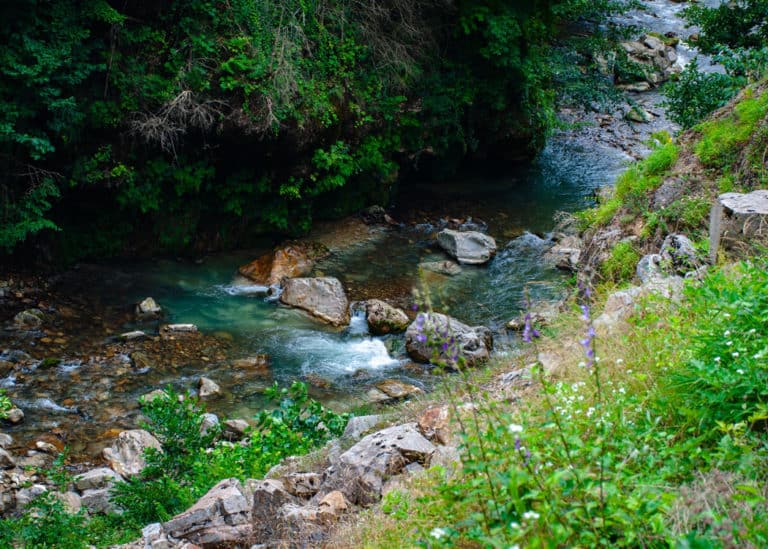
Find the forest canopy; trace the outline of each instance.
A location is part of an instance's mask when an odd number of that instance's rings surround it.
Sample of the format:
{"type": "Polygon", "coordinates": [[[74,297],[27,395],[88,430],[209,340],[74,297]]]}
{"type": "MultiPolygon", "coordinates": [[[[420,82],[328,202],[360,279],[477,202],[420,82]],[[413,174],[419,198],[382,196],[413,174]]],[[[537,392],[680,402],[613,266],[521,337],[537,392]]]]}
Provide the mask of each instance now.
{"type": "Polygon", "coordinates": [[[254,234],[306,232],[313,218],[343,214],[391,197],[400,170],[426,166],[444,175],[466,156],[535,150],[554,123],[557,94],[595,100],[594,82],[601,80],[592,58],[607,38],[596,25],[620,5],[612,1],[536,0],[526,3],[484,0],[209,0],[141,2],[19,0],[0,4],[4,48],[0,54],[0,253],[35,244],[58,257],[71,258],[141,251],[142,245],[158,252],[218,248],[246,243],[254,234]]]}

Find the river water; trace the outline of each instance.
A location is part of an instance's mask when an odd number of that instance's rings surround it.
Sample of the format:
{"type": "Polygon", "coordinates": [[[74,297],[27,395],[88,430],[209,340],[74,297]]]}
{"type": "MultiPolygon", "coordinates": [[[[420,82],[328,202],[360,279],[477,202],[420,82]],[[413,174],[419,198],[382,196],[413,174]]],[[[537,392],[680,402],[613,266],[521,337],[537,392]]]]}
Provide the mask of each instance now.
{"type": "MultiPolygon", "coordinates": [[[[284,386],[297,379],[309,382],[314,396],[341,409],[363,403],[366,390],[382,379],[396,378],[427,389],[433,381],[427,369],[414,366],[405,356],[403,335],[374,337],[367,332],[364,316],[356,312],[349,327],[337,331],[267,299],[258,289],[237,282],[236,268],[265,252],[266,248],[209,256],[196,261],[164,260],[82,266],[59,277],[53,290],[72,302],[70,315],[52,330],[22,334],[10,330],[0,331],[0,348],[22,349],[36,359],[0,378],[0,385],[27,415],[24,422],[7,430],[23,445],[44,433],[53,433],[66,441],[79,456],[94,457],[119,429],[135,427],[140,418],[136,399],[149,391],[171,385],[182,392],[194,389],[201,374],[221,385],[223,395],[207,402],[207,409],[229,417],[251,417],[264,406],[263,389],[275,381],[284,386]],[[132,305],[151,295],[165,310],[162,322],[194,323],[205,338],[187,349],[184,342],[127,345],[116,342],[116,334],[138,328],[155,334],[159,323],[137,324],[131,312],[132,305]],[[256,355],[269,355],[269,372],[248,373],[233,367],[233,360],[256,355]],[[45,357],[60,359],[58,365],[42,362],[45,357]]],[[[418,287],[438,311],[447,312],[465,323],[488,325],[494,332],[500,354],[513,350],[517,341],[503,326],[523,308],[526,294],[533,300],[555,300],[563,294],[564,276],[541,260],[548,243],[540,237],[552,229],[557,211],[572,212],[589,205],[596,188],[612,184],[631,158],[618,149],[602,145],[590,136],[576,132],[553,137],[531,165],[511,166],[504,177],[459,178],[439,184],[412,182],[400,194],[393,215],[403,223],[396,227],[367,227],[355,222],[351,231],[343,222],[318,228],[309,239],[329,239],[332,255],[318,264],[314,274],[339,277],[352,300],[381,298],[405,308],[416,302],[411,290],[418,287]],[[500,247],[492,262],[482,267],[464,266],[459,276],[419,275],[419,262],[447,259],[435,244],[434,233],[450,222],[485,225],[500,247]]],[[[665,32],[679,5],[656,0],[646,3],[656,10],[630,14],[627,21],[665,32]]],[[[669,30],[681,31],[679,18],[669,30]]],[[[0,361],[10,358],[9,353],[0,353],[0,361]]]]}

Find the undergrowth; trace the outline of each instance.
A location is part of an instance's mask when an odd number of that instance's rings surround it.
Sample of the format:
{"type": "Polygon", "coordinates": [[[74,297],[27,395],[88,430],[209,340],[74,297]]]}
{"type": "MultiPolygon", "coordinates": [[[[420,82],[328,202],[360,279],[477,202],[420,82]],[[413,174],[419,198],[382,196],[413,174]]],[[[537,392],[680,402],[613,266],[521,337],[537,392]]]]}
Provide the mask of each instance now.
{"type": "MultiPolygon", "coordinates": [[[[169,387],[164,394],[142,403],[142,411],[148,422],[144,425],[161,443],[163,450],[148,449],[145,453],[147,465],[139,475],[114,486],[111,500],[121,509],[119,514],[89,516],[83,511],[72,513],[66,509],[57,491],[50,491],[35,499],[20,518],[0,520],[0,547],[12,547],[15,543],[25,547],[50,547],[78,549],[92,545],[103,547],[131,541],[139,537],[141,528],[148,523],[165,521],[187,508],[222,479],[234,477],[244,481],[248,478],[262,478],[267,471],[286,457],[305,454],[330,439],[342,435],[350,414],[337,414],[309,397],[306,385],[296,381],[289,389],[282,389],[275,385],[266,391],[267,396],[278,403],[276,409],[261,411],[256,418],[256,425],[239,444],[223,440],[218,424],[204,428],[204,410],[192,398],[182,398],[169,387]]],[[[63,466],[66,456],[62,453],[49,471],[42,471],[56,486],[59,492],[65,492],[73,482],[63,466]]]]}
{"type": "MultiPolygon", "coordinates": [[[[556,379],[536,365],[532,371],[539,391],[520,400],[494,400],[474,389],[463,394],[472,404],[459,409],[461,466],[456,474],[437,466],[409,485],[414,488],[387,493],[378,511],[368,513],[352,537],[356,546],[387,547],[397,538],[399,546],[440,547],[743,547],[768,545],[768,517],[765,482],[768,475],[768,438],[766,434],[768,383],[765,356],[768,352],[768,264],[764,258],[716,270],[701,282],[690,281],[680,302],[650,298],[639,307],[631,331],[599,337],[592,326],[589,305],[581,307],[582,358],[556,379]]],[[[559,339],[536,341],[537,332],[528,326],[526,339],[539,350],[568,347],[562,328],[559,339]]]]}

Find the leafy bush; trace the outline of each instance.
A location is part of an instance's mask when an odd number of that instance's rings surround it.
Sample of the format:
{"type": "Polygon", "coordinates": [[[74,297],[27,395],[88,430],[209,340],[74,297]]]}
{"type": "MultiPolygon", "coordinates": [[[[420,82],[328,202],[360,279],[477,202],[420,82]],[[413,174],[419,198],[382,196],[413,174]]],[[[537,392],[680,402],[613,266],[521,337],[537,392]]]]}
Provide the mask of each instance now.
{"type": "Polygon", "coordinates": [[[181,399],[170,387],[165,394],[143,404],[148,423],[144,426],[162,442],[163,453],[150,448],[146,452],[147,466],[140,475],[114,487],[114,501],[124,509],[126,520],[139,524],[166,520],[189,506],[219,481],[225,478],[260,478],[272,467],[288,456],[304,454],[331,438],[342,434],[349,419],[349,414],[336,414],[308,396],[307,386],[297,381],[288,389],[282,389],[276,384],[266,391],[267,396],[278,403],[277,409],[261,411],[256,418],[256,426],[248,435],[243,443],[235,444],[224,441],[215,441],[219,434],[217,427],[202,433],[203,411],[192,398],[181,399]]]}
{"type": "Polygon", "coordinates": [[[726,104],[741,88],[746,82],[742,79],[737,79],[727,74],[715,73],[704,73],[700,72],[697,60],[693,59],[685,68],[677,79],[665,85],[663,92],[666,97],[664,105],[671,119],[684,128],[690,128],[712,112],[726,104]]]}

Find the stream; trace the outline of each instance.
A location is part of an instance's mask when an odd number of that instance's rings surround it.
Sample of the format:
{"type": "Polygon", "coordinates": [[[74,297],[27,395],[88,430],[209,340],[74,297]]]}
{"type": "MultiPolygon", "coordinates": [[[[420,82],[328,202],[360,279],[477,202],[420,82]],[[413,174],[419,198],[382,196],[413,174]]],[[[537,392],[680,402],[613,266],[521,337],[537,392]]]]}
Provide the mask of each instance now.
{"type": "MultiPolygon", "coordinates": [[[[25,333],[11,328],[9,319],[0,335],[0,362],[17,366],[0,370],[0,386],[25,413],[24,422],[3,429],[14,436],[16,446],[31,446],[43,434],[60,438],[81,458],[93,460],[120,430],[137,426],[140,416],[137,399],[147,392],[170,385],[181,392],[194,389],[201,375],[221,385],[222,394],[205,402],[208,410],[224,416],[250,418],[265,406],[263,390],[276,381],[283,387],[298,379],[307,382],[313,396],[339,410],[366,404],[364,393],[378,381],[395,378],[428,390],[435,379],[426,368],[413,364],[404,353],[404,335],[370,336],[363,313],[355,312],[349,327],[334,330],[296,310],[281,306],[265,297],[260,288],[237,283],[237,268],[269,250],[264,248],[209,256],[193,261],[167,259],[82,265],[55,278],[50,287],[56,321],[25,333]],[[159,323],[193,323],[203,335],[190,344],[184,340],[123,343],[116,336],[137,328],[156,335],[159,323]],[[149,295],[164,309],[161,321],[137,323],[132,306],[149,295]],[[250,371],[233,367],[234,360],[266,354],[270,366],[266,370],[250,371]],[[19,358],[18,349],[31,356],[19,358]]],[[[557,211],[572,212],[590,205],[596,189],[611,184],[631,159],[625,152],[577,131],[553,136],[535,160],[528,165],[510,166],[505,177],[460,178],[439,183],[412,183],[400,193],[393,214],[398,226],[368,226],[355,219],[318,226],[306,239],[327,242],[332,254],[316,265],[314,274],[338,277],[352,302],[376,297],[408,310],[414,302],[413,288],[419,287],[437,309],[471,325],[485,324],[494,332],[497,354],[514,352],[517,338],[503,327],[524,308],[526,293],[534,301],[553,301],[563,296],[565,276],[542,260],[557,211]],[[493,261],[481,267],[463,266],[461,274],[451,277],[429,273],[420,277],[419,262],[448,259],[435,243],[435,233],[450,223],[485,227],[500,248],[493,261]]],[[[663,32],[674,30],[682,35],[678,4],[654,0],[648,10],[626,16],[629,22],[663,32]]]]}

